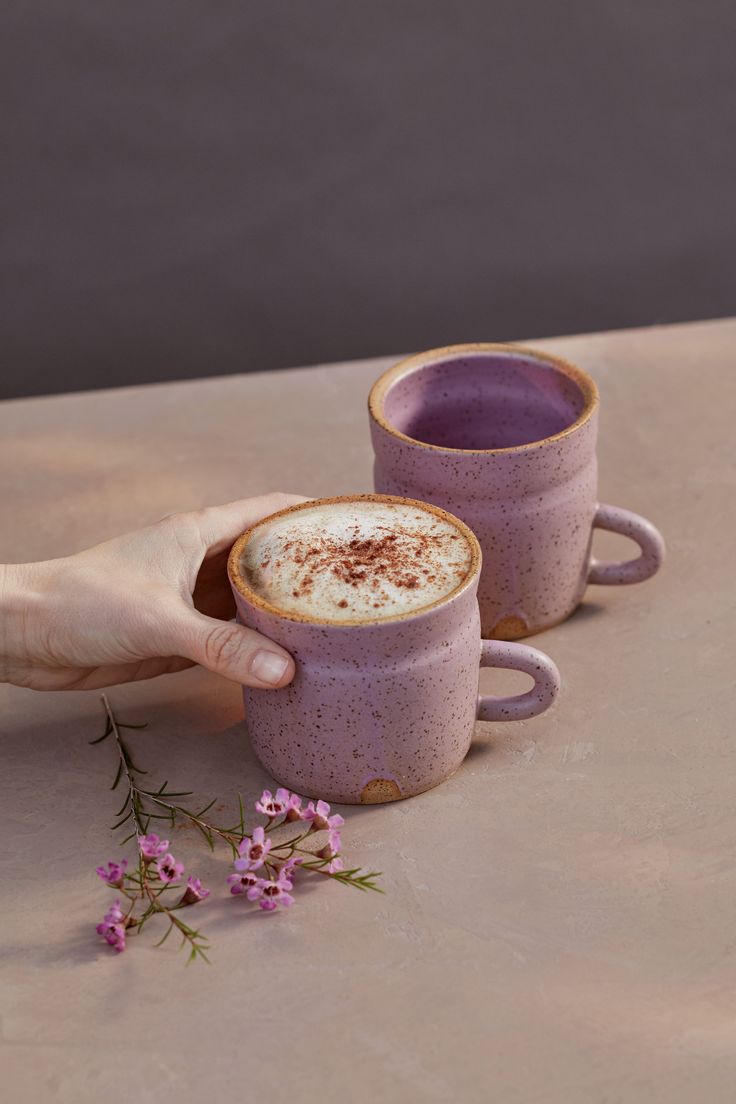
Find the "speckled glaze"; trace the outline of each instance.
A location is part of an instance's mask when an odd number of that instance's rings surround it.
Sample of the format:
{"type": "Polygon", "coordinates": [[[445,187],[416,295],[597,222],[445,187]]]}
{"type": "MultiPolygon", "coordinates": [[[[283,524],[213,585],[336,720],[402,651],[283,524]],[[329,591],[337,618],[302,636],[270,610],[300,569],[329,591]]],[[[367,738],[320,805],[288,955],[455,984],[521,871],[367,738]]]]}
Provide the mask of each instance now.
{"type": "Polygon", "coordinates": [[[512,345],[472,344],[439,348],[404,360],[379,377],[370,393],[369,408],[375,460],[374,483],[378,492],[403,495],[438,505],[463,519],[477,535],[484,557],[478,594],[483,637],[512,640],[545,629],[567,618],[578,605],[588,582],[611,585],[644,581],[658,570],[665,554],[662,536],[647,520],[629,511],[597,503],[597,467],[598,393],[594,381],[578,367],[548,354],[512,345]],[[592,532],[597,527],[624,534],[639,544],[640,557],[619,564],[591,561],[592,532]]]}
{"type": "MultiPolygon", "coordinates": [[[[481,556],[476,538],[459,519],[448,517],[469,542],[472,554],[468,575],[453,592],[421,610],[378,621],[322,621],[278,610],[252,590],[239,569],[242,552],[256,525],[238,539],[229,558],[229,574],[241,622],[261,632],[286,648],[296,660],[296,676],[290,685],[278,691],[243,689],[251,743],[261,762],[277,781],[301,794],[342,803],[376,803],[409,797],[439,784],[457,769],[469,749],[476,719],[496,721],[530,718],[549,708],[559,689],[559,674],[551,659],[526,645],[481,641],[477,593],[481,556]],[[536,680],[530,692],[513,697],[497,698],[478,695],[479,668],[484,665],[524,670],[536,680]]],[[[344,503],[387,496],[345,496],[320,501],[344,503]]],[[[413,503],[420,508],[449,517],[436,507],[413,503]]],[[[311,501],[284,513],[316,505],[311,501]]]]}

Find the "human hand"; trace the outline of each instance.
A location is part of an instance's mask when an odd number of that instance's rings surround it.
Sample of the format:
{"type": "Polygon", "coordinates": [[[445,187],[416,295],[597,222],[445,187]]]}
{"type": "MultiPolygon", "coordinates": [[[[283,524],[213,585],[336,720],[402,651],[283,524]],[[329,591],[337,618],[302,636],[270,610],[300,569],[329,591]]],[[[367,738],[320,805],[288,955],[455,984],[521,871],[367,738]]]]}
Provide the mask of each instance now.
{"type": "Polygon", "coordinates": [[[276,493],[191,512],[171,515],[148,527],[115,538],[72,556],[40,563],[0,566],[0,680],[44,691],[94,689],[176,671],[198,664],[246,686],[276,689],[291,682],[295,670],[292,658],[278,645],[252,630],[229,621],[236,613],[226,569],[229,550],[239,534],[262,517],[305,499],[276,493]]]}

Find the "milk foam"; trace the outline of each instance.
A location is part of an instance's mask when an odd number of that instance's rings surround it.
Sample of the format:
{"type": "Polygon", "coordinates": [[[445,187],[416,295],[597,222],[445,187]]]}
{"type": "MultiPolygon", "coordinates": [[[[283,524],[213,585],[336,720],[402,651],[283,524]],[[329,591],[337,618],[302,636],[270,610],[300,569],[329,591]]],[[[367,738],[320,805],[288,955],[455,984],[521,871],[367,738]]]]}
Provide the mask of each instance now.
{"type": "Polygon", "coordinates": [[[284,612],[333,621],[382,620],[423,608],[452,592],[467,577],[471,564],[471,548],[464,534],[454,525],[428,510],[406,504],[360,501],[315,504],[262,523],[251,534],[241,557],[241,571],[255,593],[284,612]]]}

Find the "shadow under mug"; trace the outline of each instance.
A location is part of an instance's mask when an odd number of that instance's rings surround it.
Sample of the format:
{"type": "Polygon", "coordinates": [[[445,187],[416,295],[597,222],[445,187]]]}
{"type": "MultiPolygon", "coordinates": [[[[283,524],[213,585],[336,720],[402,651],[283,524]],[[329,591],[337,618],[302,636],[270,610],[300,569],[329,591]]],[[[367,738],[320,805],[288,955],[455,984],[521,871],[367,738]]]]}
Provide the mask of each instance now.
{"type": "Polygon", "coordinates": [[[521,346],[477,343],[440,348],[409,357],[385,372],[374,384],[368,398],[374,454],[374,485],[377,492],[402,495],[432,503],[457,515],[475,532],[483,552],[483,567],[478,593],[483,637],[512,640],[546,629],[566,619],[579,604],[588,583],[617,585],[641,582],[656,573],[664,559],[664,541],[654,525],[633,512],[597,502],[597,443],[599,395],[595,383],[583,370],[558,357],[521,346]],[[590,558],[593,529],[605,529],[629,537],[639,545],[640,556],[625,562],[601,562],[590,558]]]}
{"type": "Polygon", "coordinates": [[[278,690],[244,689],[247,727],[256,756],[277,781],[302,795],[342,803],[379,803],[413,796],[441,783],[458,768],[468,752],[476,721],[510,721],[531,718],[547,710],[557,696],[560,680],[556,666],[544,653],[523,644],[481,640],[479,611],[476,597],[481,561],[480,547],[473,533],[458,519],[431,505],[376,494],[311,500],[264,518],[238,538],[229,556],[228,571],[240,621],[282,645],[295,658],[296,674],[290,685],[278,690]],[[333,620],[280,610],[251,587],[242,563],[246,546],[260,527],[283,515],[331,503],[355,504],[364,501],[395,503],[434,513],[453,525],[470,546],[468,574],[450,593],[420,609],[382,619],[333,620]],[[508,697],[479,696],[479,667],[496,667],[522,671],[532,676],[535,685],[525,693],[508,697]]]}

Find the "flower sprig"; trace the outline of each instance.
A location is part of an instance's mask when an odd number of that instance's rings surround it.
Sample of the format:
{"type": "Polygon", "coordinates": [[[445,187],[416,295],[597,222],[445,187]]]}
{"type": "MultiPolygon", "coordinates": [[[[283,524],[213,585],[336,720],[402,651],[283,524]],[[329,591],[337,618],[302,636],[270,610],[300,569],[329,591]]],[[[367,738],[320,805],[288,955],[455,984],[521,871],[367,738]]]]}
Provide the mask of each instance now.
{"type": "Polygon", "coordinates": [[[151,831],[152,821],[161,820],[173,827],[180,821],[191,824],[199,831],[213,852],[218,842],[229,848],[233,862],[233,872],[226,878],[232,894],[256,903],[267,914],[292,905],[296,872],[318,874],[361,890],[383,892],[376,883],[379,873],[345,868],[341,854],[342,817],[323,801],[310,801],[303,807],[303,798],[281,787],[273,794],[267,789],[255,803],[255,810],[267,818],[266,824],[246,832],[245,809],[239,796],[239,820],[232,826],[217,826],[205,818],[217,799],[195,812],[177,801],[192,796],[192,791],[172,791],[165,780],[159,788],[147,788],[138,777],[148,773],[136,763],[121,730],[147,727],[117,721],[106,695],[101,696],[107,721],[103,734],[89,743],[98,744],[112,737],[119,758],[111,790],[124,783],[126,794],[112,830],[128,828],[123,844],[136,840],[137,865],[129,872],[129,859],[111,860],[95,869],[99,878],[120,894],[95,929],[116,952],[125,951],[128,933],[137,933],[156,915],[168,923],[158,947],[176,930],[189,950],[188,960],[207,959],[208,940],[203,934],[183,921],[178,912],[211,896],[198,878],[190,875],[183,884],[184,866],[170,851],[170,842],[151,831]]]}

